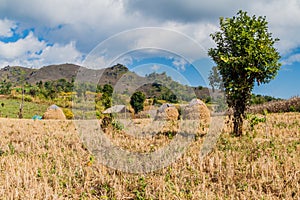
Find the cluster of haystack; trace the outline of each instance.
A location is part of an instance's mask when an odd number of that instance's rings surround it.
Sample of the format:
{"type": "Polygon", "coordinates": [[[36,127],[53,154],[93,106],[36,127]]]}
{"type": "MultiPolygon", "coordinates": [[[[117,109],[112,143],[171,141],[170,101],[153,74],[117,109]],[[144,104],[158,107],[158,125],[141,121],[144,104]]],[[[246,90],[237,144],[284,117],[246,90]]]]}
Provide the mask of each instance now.
{"type": "Polygon", "coordinates": [[[166,103],[162,105],[161,105],[159,109],[158,108],[157,113],[155,117],[155,120],[177,120],[179,115],[177,108],[174,105],[166,103]]]}
{"type": "Polygon", "coordinates": [[[62,120],[66,120],[66,117],[63,112],[61,108],[60,108],[56,105],[52,105],[48,107],[46,112],[43,114],[42,118],[45,119],[51,119],[62,120]]]}

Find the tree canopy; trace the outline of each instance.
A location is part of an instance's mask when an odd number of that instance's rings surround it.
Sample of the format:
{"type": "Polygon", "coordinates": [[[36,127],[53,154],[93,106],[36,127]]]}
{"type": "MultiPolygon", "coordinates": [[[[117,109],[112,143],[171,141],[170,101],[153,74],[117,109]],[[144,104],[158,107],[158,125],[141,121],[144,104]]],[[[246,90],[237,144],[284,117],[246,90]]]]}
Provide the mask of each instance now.
{"type": "Polygon", "coordinates": [[[130,103],[135,112],[135,113],[139,113],[138,112],[143,110],[144,106],[145,105],[143,105],[146,98],[144,93],[143,93],[139,91],[136,92],[132,94],[134,95],[131,96],[130,103]]]}
{"type": "Polygon", "coordinates": [[[212,91],[215,92],[215,89],[223,89],[222,84],[222,78],[220,76],[217,66],[213,66],[211,70],[208,78],[209,81],[209,85],[212,87],[212,91]]]}
{"type": "Polygon", "coordinates": [[[251,92],[254,86],[255,82],[259,85],[263,83],[267,83],[271,80],[275,78],[280,67],[280,63],[278,61],[280,57],[279,53],[274,45],[279,39],[277,38],[273,39],[271,34],[268,30],[268,24],[265,17],[248,16],[247,12],[239,11],[236,16],[229,18],[220,18],[220,30],[210,35],[216,44],[216,47],[209,49],[208,55],[213,59],[222,78],[223,84],[225,91],[227,103],[229,107],[233,109],[234,134],[241,135],[242,133],[243,118],[245,117],[245,110],[251,99],[251,92]]]}

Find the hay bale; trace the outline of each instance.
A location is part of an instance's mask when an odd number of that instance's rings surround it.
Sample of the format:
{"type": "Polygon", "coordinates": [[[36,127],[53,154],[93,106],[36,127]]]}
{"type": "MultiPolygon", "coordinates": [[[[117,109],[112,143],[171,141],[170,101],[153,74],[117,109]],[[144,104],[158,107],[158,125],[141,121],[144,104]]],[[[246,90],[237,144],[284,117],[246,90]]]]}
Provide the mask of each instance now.
{"type": "Polygon", "coordinates": [[[210,119],[210,111],[204,102],[199,99],[193,99],[188,105],[183,107],[182,110],[182,119],[195,120],[204,120],[209,121],[210,119]]]}
{"type": "Polygon", "coordinates": [[[62,109],[55,105],[52,105],[46,109],[48,110],[43,114],[42,119],[51,119],[62,120],[66,120],[66,117],[63,112],[62,109]]]}
{"type": "Polygon", "coordinates": [[[210,125],[211,119],[210,111],[207,107],[205,103],[199,99],[194,99],[187,105],[182,107],[181,109],[182,119],[185,120],[193,120],[191,121],[199,122],[198,125],[199,125],[196,132],[199,134],[206,134],[208,131],[210,125]]]}
{"type": "Polygon", "coordinates": [[[157,111],[157,113],[155,117],[155,120],[177,120],[179,115],[178,111],[174,105],[170,104],[163,104],[157,111]]]}

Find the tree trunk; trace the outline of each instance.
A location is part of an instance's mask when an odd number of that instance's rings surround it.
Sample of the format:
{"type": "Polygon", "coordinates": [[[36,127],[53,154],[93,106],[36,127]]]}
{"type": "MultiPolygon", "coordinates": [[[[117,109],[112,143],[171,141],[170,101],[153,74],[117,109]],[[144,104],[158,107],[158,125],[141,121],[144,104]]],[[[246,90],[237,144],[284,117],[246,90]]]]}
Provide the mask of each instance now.
{"type": "Polygon", "coordinates": [[[239,112],[235,111],[234,115],[233,124],[234,122],[234,127],[233,134],[236,136],[240,136],[242,135],[243,119],[242,115],[239,112]]]}
{"type": "Polygon", "coordinates": [[[23,113],[24,99],[24,86],[23,84],[22,91],[22,102],[21,102],[18,115],[19,119],[22,119],[23,117],[23,113]]]}

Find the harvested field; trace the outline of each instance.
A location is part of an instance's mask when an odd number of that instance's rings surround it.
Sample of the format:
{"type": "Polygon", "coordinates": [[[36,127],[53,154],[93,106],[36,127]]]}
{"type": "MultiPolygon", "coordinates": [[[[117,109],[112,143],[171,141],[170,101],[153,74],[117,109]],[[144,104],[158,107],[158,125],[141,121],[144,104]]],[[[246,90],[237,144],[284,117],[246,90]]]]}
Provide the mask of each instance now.
{"type": "MultiPolygon", "coordinates": [[[[225,128],[212,152],[202,159],[199,154],[205,138],[201,137],[195,138],[181,157],[170,165],[152,172],[137,174],[128,173],[109,168],[101,164],[101,160],[99,160],[88,151],[86,145],[82,143],[73,121],[47,120],[40,121],[11,119],[0,119],[0,196],[6,199],[300,199],[300,113],[267,114],[266,122],[261,122],[250,127],[251,122],[245,123],[245,134],[240,138],[230,136],[225,128]]],[[[132,152],[150,153],[157,150],[170,143],[173,138],[162,134],[157,134],[152,137],[135,138],[134,135],[126,134],[126,125],[123,131],[108,130],[106,134],[113,144],[132,152]]],[[[144,121],[139,119],[134,122],[137,127],[151,126],[151,121],[144,121]]],[[[265,116],[257,115],[256,117],[260,118],[265,116]]]]}

